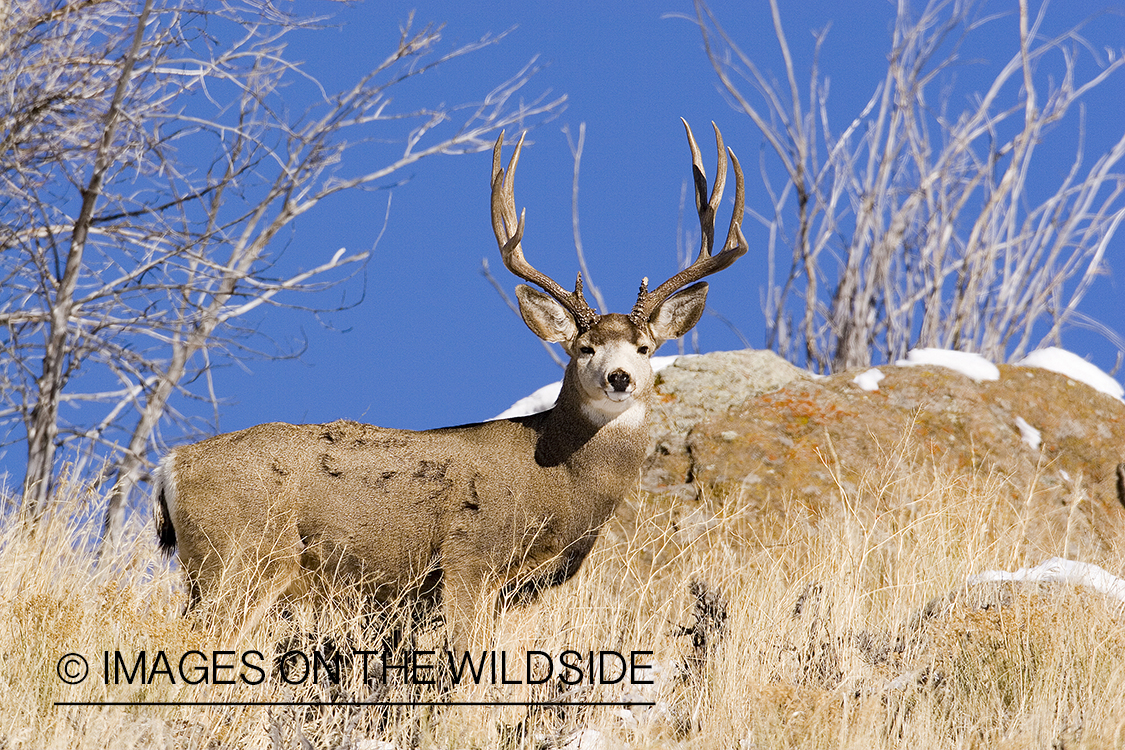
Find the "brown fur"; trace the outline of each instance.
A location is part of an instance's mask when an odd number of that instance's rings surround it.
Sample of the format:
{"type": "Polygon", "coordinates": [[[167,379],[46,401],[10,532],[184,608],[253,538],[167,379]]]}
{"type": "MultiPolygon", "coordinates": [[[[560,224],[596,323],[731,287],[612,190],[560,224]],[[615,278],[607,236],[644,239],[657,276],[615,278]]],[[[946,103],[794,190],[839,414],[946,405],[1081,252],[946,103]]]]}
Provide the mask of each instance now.
{"type": "MultiPolygon", "coordinates": [[[[527,417],[418,432],[382,428],[343,420],[323,425],[264,424],[178,448],[162,461],[157,498],[158,530],[167,550],[174,545],[190,580],[192,603],[212,595],[224,576],[240,572],[262,583],[255,596],[266,590],[299,594],[309,587],[307,572],[364,582],[381,600],[401,595],[433,596],[441,585],[447,618],[462,625],[472,622],[483,593],[561,584],[576,572],[617,504],[635,487],[647,443],[646,417],[653,379],[644,356],[643,390],[634,396],[636,411],[598,426],[583,412],[573,364],[568,369],[559,403],[552,410],[527,417]]],[[[585,334],[592,343],[625,337],[632,348],[642,338],[655,349],[651,336],[616,317],[585,334]]]]}
{"type": "Polygon", "coordinates": [[[650,293],[645,279],[632,313],[597,315],[582,298],[580,277],[572,294],[528,264],[521,248],[523,221],[517,218],[512,185],[519,144],[506,172],[500,167],[501,134],[493,151],[492,222],[505,265],[517,275],[542,287],[545,293],[521,284],[516,290],[524,323],[541,339],[561,343],[570,357],[558,402],[550,411],[527,417],[418,432],[382,428],[345,421],[319,425],[264,424],[176,449],[161,462],[156,481],[154,512],[161,547],[177,553],[189,577],[191,603],[216,597],[231,581],[259,611],[281,594],[300,595],[315,585],[317,577],[360,583],[378,598],[441,595],[451,646],[464,647],[481,608],[497,591],[517,597],[567,580],[578,570],[617,504],[635,488],[648,440],[647,423],[654,378],[649,358],[663,341],[682,336],[698,322],[705,306],[707,285],[698,279],[725,268],[748,250],[740,229],[744,192],[741,170],[735,158],[736,196],[730,231],[721,253],[712,255],[714,220],[726,171],[726,152],[716,127],[720,177],[709,199],[697,146],[685,121],[692,157],[703,240],[697,261],[650,293]]]}

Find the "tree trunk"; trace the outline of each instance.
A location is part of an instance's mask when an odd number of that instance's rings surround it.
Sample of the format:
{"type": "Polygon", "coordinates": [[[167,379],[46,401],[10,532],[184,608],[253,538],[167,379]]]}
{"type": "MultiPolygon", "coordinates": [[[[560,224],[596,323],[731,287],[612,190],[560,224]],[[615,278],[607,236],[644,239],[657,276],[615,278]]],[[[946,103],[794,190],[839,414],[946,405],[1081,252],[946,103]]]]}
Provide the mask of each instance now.
{"type": "Polygon", "coordinates": [[[147,0],[138,18],[132,46],[124,59],[112,102],[106,113],[104,126],[90,179],[82,194],[82,205],[71,234],[71,242],[64,270],[51,308],[49,336],[44,354],[42,374],[37,382],[38,393],[28,429],[28,461],[23,492],[25,506],[29,505],[35,516],[41,515],[52,488],[53,472],[58,425],[58,412],[60,396],[65,381],[69,353],[70,321],[75,306],[74,293],[82,268],[86,241],[107,170],[112,162],[110,155],[115,130],[122,111],[122,105],[143,39],[153,0],[147,0]]]}

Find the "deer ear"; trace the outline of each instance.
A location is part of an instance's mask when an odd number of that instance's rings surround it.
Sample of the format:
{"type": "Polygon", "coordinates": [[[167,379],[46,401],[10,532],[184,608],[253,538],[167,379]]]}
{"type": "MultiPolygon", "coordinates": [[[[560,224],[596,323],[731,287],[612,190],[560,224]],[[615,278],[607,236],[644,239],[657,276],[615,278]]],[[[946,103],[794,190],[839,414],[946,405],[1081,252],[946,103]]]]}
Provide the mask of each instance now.
{"type": "Polygon", "coordinates": [[[649,317],[650,330],[659,343],[681,337],[697,324],[701,317],[705,308],[708,286],[706,282],[699,282],[676,293],[660,304],[649,317]]]}
{"type": "Polygon", "coordinates": [[[549,295],[526,285],[520,284],[515,289],[522,317],[527,326],[540,338],[549,342],[569,342],[576,338],[578,331],[577,325],[573,317],[562,305],[549,295]]]}

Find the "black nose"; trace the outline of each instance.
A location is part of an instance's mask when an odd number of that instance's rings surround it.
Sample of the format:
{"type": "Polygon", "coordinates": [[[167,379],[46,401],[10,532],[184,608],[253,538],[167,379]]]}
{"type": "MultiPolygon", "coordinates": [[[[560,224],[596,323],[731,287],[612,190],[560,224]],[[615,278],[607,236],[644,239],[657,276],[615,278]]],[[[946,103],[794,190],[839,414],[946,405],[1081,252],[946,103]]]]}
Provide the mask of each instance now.
{"type": "Polygon", "coordinates": [[[620,392],[626,391],[630,384],[631,380],[631,376],[625,371],[619,369],[612,372],[608,376],[608,381],[615,391],[620,392]]]}

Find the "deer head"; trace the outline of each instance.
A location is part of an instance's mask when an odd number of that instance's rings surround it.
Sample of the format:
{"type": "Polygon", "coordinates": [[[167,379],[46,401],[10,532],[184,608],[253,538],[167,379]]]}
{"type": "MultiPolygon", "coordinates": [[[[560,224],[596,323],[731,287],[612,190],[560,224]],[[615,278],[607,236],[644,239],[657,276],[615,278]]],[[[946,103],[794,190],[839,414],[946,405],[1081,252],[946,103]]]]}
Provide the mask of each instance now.
{"type": "Polygon", "coordinates": [[[649,393],[653,378],[649,358],[664,341],[680,337],[696,325],[704,311],[708,286],[701,279],[726,268],[749,249],[740,227],[744,211],[744,178],[737,158],[729,151],[736,178],[735,204],[726,241],[718,254],[714,254],[714,222],[726,182],[728,156],[718,126],[714,126],[719,158],[715,183],[710,196],[699,147],[687,122],[683,120],[691,152],[697,209],[701,227],[701,247],[694,263],[649,292],[647,278],[642,280],[636,304],[628,315],[595,313],[584,297],[580,272],[571,293],[527,262],[522,247],[526,212],[517,215],[514,198],[514,177],[524,139],[519,140],[505,172],[501,164],[502,132],[493,149],[491,212],[494,231],[505,266],[517,276],[541,288],[543,292],[521,283],[516,289],[521,314],[528,327],[543,340],[560,343],[571,359],[567,372],[580,386],[586,412],[605,421],[626,412],[638,396],[649,393]]]}

